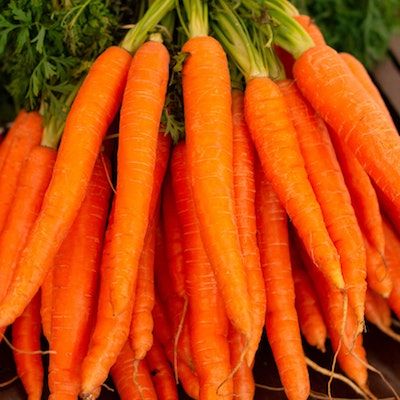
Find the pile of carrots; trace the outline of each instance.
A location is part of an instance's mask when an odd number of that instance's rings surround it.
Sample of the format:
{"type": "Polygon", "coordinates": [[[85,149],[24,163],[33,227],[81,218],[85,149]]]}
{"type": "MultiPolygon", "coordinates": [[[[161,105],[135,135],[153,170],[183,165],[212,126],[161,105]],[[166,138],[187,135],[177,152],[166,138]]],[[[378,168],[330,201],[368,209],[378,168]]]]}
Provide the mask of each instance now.
{"type": "Polygon", "coordinates": [[[49,343],[48,383],[51,399],[96,399],[110,373],[121,399],[178,399],[177,381],[192,399],[254,399],[256,383],[251,372],[264,328],[288,399],[295,400],[310,397],[309,367],[344,381],[365,398],[374,398],[367,383],[369,365],[363,339],[366,319],[397,340],[392,324],[391,310],[400,318],[400,138],[380,95],[363,66],[351,54],[339,54],[327,45],[317,26],[285,0],[214,0],[154,0],[120,45],[108,48],[95,61],[72,102],[60,140],[48,141],[50,127],[37,111],[21,110],[0,145],[0,327],[3,338],[13,349],[17,371],[30,400],[42,399],[44,375],[41,344],[41,331],[49,343]],[[334,353],[331,372],[318,366],[303,353],[302,338],[323,352],[329,337],[334,353]],[[175,16],[175,28],[167,29],[169,17],[175,16]],[[12,324],[11,344],[4,331],[12,324]],[[346,377],[335,372],[336,359],[346,377]]]}

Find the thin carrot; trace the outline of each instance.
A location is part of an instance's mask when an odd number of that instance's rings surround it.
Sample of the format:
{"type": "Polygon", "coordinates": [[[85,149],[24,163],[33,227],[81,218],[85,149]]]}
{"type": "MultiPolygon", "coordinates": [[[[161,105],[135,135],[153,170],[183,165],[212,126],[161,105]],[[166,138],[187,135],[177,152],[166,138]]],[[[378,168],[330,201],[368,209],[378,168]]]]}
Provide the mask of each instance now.
{"type": "Polygon", "coordinates": [[[50,349],[55,353],[50,355],[49,374],[48,378],[50,393],[50,399],[70,399],[78,397],[81,379],[80,369],[83,359],[86,354],[91,333],[94,325],[98,290],[98,276],[102,245],[106,221],[108,214],[111,190],[100,155],[94,167],[93,173],[88,186],[86,196],[69,233],[60,248],[55,258],[51,284],[51,320],[50,349]]]}
{"type": "Polygon", "coordinates": [[[29,400],[40,400],[42,397],[44,372],[40,350],[40,336],[41,332],[40,311],[40,296],[37,294],[19,318],[17,318],[12,327],[12,342],[15,349],[13,352],[16,365],[17,372],[23,384],[29,400]]]}
{"type": "Polygon", "coordinates": [[[19,117],[9,133],[12,143],[9,148],[0,171],[0,232],[2,231],[12,203],[18,180],[19,174],[23,167],[24,162],[33,148],[39,144],[42,136],[43,129],[41,116],[36,112],[25,112],[19,117]]]}
{"type": "Polygon", "coordinates": [[[391,315],[390,308],[387,301],[382,297],[373,291],[368,288],[366,299],[366,317],[368,321],[380,327],[386,328],[390,328],[391,322],[391,315]]]}
{"type": "Polygon", "coordinates": [[[340,139],[336,133],[331,128],[330,135],[345,181],[351,197],[352,204],[356,214],[358,222],[364,234],[369,242],[379,253],[383,255],[385,247],[382,222],[377,195],[372,184],[370,179],[357,159],[347,147],[340,139]]]}
{"type": "Polygon", "coordinates": [[[364,323],[364,311],[366,286],[366,258],[362,234],[352,205],[350,195],[348,191],[326,127],[323,121],[315,112],[301,94],[293,80],[279,81],[279,86],[284,96],[291,118],[296,130],[301,152],[303,156],[308,177],[320,206],[328,232],[340,256],[341,269],[343,274],[349,299],[349,305],[354,309],[359,325],[360,333],[363,329],[364,323]]]}
{"type": "Polygon", "coordinates": [[[318,27],[313,20],[309,16],[305,15],[296,15],[298,16],[294,16],[294,18],[306,31],[309,34],[313,41],[315,45],[325,45],[326,43],[324,38],[321,32],[318,27]]]}
{"type": "Polygon", "coordinates": [[[241,251],[237,225],[235,219],[235,211],[232,160],[233,147],[230,78],[226,54],[218,41],[208,35],[208,15],[206,3],[199,0],[185,1],[184,5],[189,17],[189,39],[181,50],[189,55],[183,65],[182,76],[188,168],[197,218],[204,247],[212,266],[228,317],[239,331],[249,340],[252,334],[252,326],[250,314],[251,309],[244,266],[241,251]]]}
{"type": "Polygon", "coordinates": [[[43,333],[48,343],[50,343],[51,331],[52,307],[52,302],[53,280],[53,268],[51,268],[42,284],[40,289],[41,301],[41,308],[40,310],[42,326],[43,333]]]}
{"type": "Polygon", "coordinates": [[[307,399],[310,392],[309,378],[303,350],[295,305],[295,296],[294,285],[291,271],[287,217],[285,210],[281,205],[271,185],[267,180],[259,164],[257,171],[257,193],[256,198],[257,220],[258,240],[265,283],[267,299],[266,330],[268,338],[286,395],[290,399],[307,399]]]}
{"type": "Polygon", "coordinates": [[[136,374],[134,370],[134,356],[128,342],[127,342],[122,349],[115,363],[111,369],[111,375],[116,387],[121,400],[156,400],[157,396],[152,382],[147,364],[145,360],[139,361],[136,374]],[[134,380],[134,373],[136,382],[134,380]]]}
{"type": "Polygon", "coordinates": [[[200,398],[216,398],[220,396],[231,398],[233,391],[232,379],[228,379],[231,371],[229,348],[227,339],[228,331],[228,320],[226,316],[224,306],[204,247],[200,233],[199,221],[196,216],[194,200],[194,195],[191,190],[188,168],[188,150],[182,141],[174,148],[172,157],[171,166],[178,216],[182,230],[182,236],[184,249],[185,271],[185,285],[189,301],[189,317],[191,346],[196,370],[200,384],[200,398]]]}
{"type": "Polygon", "coordinates": [[[266,303],[265,285],[261,268],[259,252],[256,233],[257,229],[255,206],[255,194],[256,190],[255,185],[254,169],[255,159],[255,149],[245,121],[244,110],[244,97],[242,92],[238,90],[232,90],[232,99],[233,139],[233,169],[235,204],[235,210],[241,248],[246,271],[247,283],[249,290],[252,321],[252,334],[250,338],[248,353],[247,357],[248,365],[252,365],[261,337],[265,321],[266,303]]]}
{"type": "Polygon", "coordinates": [[[131,57],[127,51],[117,47],[111,47],[98,57],[87,76],[79,91],[68,115],[60,149],[54,169],[53,177],[45,196],[43,206],[28,238],[26,246],[18,263],[16,276],[5,299],[0,306],[1,313],[0,320],[0,326],[8,325],[18,316],[39,288],[51,267],[54,257],[66,236],[78,212],[85,195],[87,186],[104,136],[119,107],[120,100],[125,83],[131,57]],[[102,95],[98,95],[98,88],[101,87],[102,95]]]}
{"type": "Polygon", "coordinates": [[[110,275],[111,303],[115,314],[119,314],[126,309],[135,293],[138,264],[143,246],[147,227],[152,188],[159,128],[161,115],[164,104],[168,77],[169,54],[165,46],[161,42],[149,41],[142,45],[135,54],[129,71],[127,83],[122,102],[119,137],[117,190],[115,204],[115,235],[113,241],[114,254],[110,261],[110,275]]]}
{"type": "Polygon", "coordinates": [[[307,273],[302,267],[300,257],[294,245],[291,248],[291,263],[293,279],[295,287],[295,303],[301,332],[309,344],[316,347],[323,352],[325,351],[325,344],[327,337],[327,330],[317,296],[311,280],[307,273]]]}
{"type": "Polygon", "coordinates": [[[168,400],[178,400],[178,394],[173,372],[164,351],[159,342],[156,339],[146,356],[146,359],[152,381],[159,399],[168,400]]]}

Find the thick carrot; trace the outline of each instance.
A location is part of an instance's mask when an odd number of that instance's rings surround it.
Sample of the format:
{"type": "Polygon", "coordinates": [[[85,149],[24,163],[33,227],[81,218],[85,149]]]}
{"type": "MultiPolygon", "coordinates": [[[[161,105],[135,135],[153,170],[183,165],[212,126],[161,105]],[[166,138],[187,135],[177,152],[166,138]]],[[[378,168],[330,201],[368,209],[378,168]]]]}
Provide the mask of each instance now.
{"type": "Polygon", "coordinates": [[[250,314],[251,309],[237,226],[235,219],[235,209],[233,184],[232,155],[233,150],[230,79],[227,58],[224,51],[218,41],[210,37],[206,36],[197,36],[188,40],[181,50],[189,55],[184,64],[182,74],[188,166],[196,212],[199,223],[202,240],[216,278],[228,316],[236,328],[250,340],[252,333],[252,326],[250,314]]]}
{"type": "Polygon", "coordinates": [[[338,161],[326,127],[323,121],[315,112],[301,94],[293,80],[285,80],[278,83],[283,94],[290,113],[291,118],[296,130],[301,152],[303,156],[307,173],[317,199],[320,205],[327,229],[340,257],[341,267],[349,299],[349,305],[354,309],[360,328],[361,333],[364,323],[364,311],[366,286],[366,258],[362,235],[338,161]]]}
{"type": "Polygon", "coordinates": [[[364,239],[367,259],[367,278],[368,286],[377,293],[381,295],[385,298],[389,296],[391,292],[393,287],[393,283],[388,269],[386,263],[385,258],[382,254],[378,253],[376,249],[371,246],[366,239],[364,239]]]}
{"type": "Polygon", "coordinates": [[[137,373],[135,373],[134,366],[134,356],[128,342],[127,342],[122,349],[115,363],[111,369],[111,375],[117,389],[117,391],[121,400],[156,400],[157,396],[152,382],[147,364],[145,360],[139,361],[137,368],[137,373]]]}
{"type": "Polygon", "coordinates": [[[391,116],[387,108],[385,103],[382,98],[379,91],[373,82],[368,72],[362,63],[356,58],[352,55],[348,53],[339,53],[340,56],[349,68],[353,74],[359,82],[379,106],[386,115],[389,121],[393,124],[391,116]]]}
{"type": "Polygon", "coordinates": [[[300,257],[294,245],[291,248],[291,262],[292,272],[295,288],[295,304],[299,321],[300,329],[306,340],[311,346],[316,346],[320,351],[325,351],[325,344],[327,337],[327,330],[317,296],[311,280],[307,273],[302,267],[300,257]]]}
{"type": "Polygon", "coordinates": [[[96,162],[87,190],[86,196],[69,233],[60,248],[55,258],[53,269],[52,283],[50,349],[55,352],[50,355],[49,374],[48,378],[50,393],[50,399],[73,399],[78,397],[80,389],[81,377],[80,368],[87,349],[94,323],[97,303],[98,279],[103,238],[108,213],[111,190],[102,161],[100,156],[96,162]]]}
{"type": "Polygon", "coordinates": [[[225,398],[232,398],[233,384],[230,374],[231,370],[229,348],[227,339],[228,331],[228,320],[225,313],[224,304],[220,295],[214,275],[201,238],[199,223],[196,214],[194,199],[194,195],[191,190],[187,159],[188,151],[185,145],[182,141],[174,148],[172,157],[171,166],[178,216],[182,230],[185,266],[185,286],[189,301],[189,317],[191,345],[196,372],[199,378],[200,388],[199,398],[209,399],[215,399],[221,396],[225,398]]]}
{"type": "Polygon", "coordinates": [[[255,206],[255,184],[254,169],[255,149],[245,121],[244,110],[244,97],[242,91],[234,90],[232,94],[233,143],[233,169],[235,204],[235,210],[241,248],[246,271],[247,283],[249,290],[252,321],[252,334],[250,339],[247,359],[248,365],[252,365],[261,337],[265,320],[266,302],[265,286],[262,273],[256,233],[257,229],[255,206]]]}
{"type": "Polygon", "coordinates": [[[389,123],[386,114],[365,90],[349,69],[337,52],[328,46],[316,46],[307,50],[297,59],[293,70],[296,81],[300,89],[316,110],[335,131],[354,154],[373,181],[388,197],[396,207],[400,207],[400,169],[398,161],[400,154],[400,139],[393,125],[389,123]]]}
{"type": "Polygon", "coordinates": [[[287,217],[286,213],[272,187],[265,176],[259,164],[256,168],[257,178],[257,186],[256,203],[258,240],[265,283],[267,299],[266,330],[268,338],[285,392],[289,399],[304,399],[308,398],[310,390],[309,378],[303,350],[295,305],[295,296],[294,285],[291,270],[287,217]]]}
{"type": "MultiPolygon", "coordinates": [[[[87,355],[83,363],[82,372],[82,390],[84,395],[89,395],[106,380],[109,371],[131,331],[131,336],[140,335],[141,326],[135,326],[133,333],[130,328],[135,302],[132,296],[128,309],[121,314],[116,315],[111,304],[110,291],[110,278],[112,271],[110,258],[114,256],[112,227],[110,223],[104,247],[101,271],[101,281],[96,324],[87,355]]],[[[161,131],[157,139],[156,159],[155,168],[152,173],[153,174],[150,204],[147,213],[150,222],[152,223],[158,205],[161,186],[165,172],[169,153],[169,138],[164,138],[161,131]]],[[[147,324],[145,331],[146,335],[141,338],[147,346],[151,339],[151,327],[147,324]]],[[[140,343],[139,348],[134,351],[143,352],[143,347],[140,343]]],[[[147,311],[147,321],[152,323],[147,311]]],[[[135,318],[140,316],[139,312],[135,318]]]]}
{"type": "Polygon", "coordinates": [[[110,47],[95,61],[79,91],[68,115],[52,179],[45,196],[43,206],[30,234],[26,245],[18,264],[16,276],[5,299],[0,306],[0,326],[8,325],[19,315],[34,295],[42,283],[53,262],[54,257],[66,236],[78,212],[85,195],[94,165],[99,152],[102,140],[119,107],[131,57],[127,51],[117,47],[110,47]],[[97,94],[101,87],[101,97],[97,94]]]}
{"type": "Polygon", "coordinates": [[[384,254],[385,247],[382,222],[377,195],[369,177],[357,159],[333,130],[331,128],[330,135],[348,190],[350,194],[353,207],[357,217],[358,222],[364,234],[369,242],[380,254],[384,254]]]}
{"type": "Polygon", "coordinates": [[[117,190],[115,204],[115,228],[112,240],[113,256],[110,260],[110,277],[111,303],[115,314],[119,314],[128,309],[131,301],[135,294],[137,271],[148,223],[149,211],[154,178],[159,127],[161,115],[165,100],[165,96],[168,79],[169,53],[162,43],[150,41],[141,46],[136,53],[132,61],[122,102],[119,137],[117,190]]]}
{"type": "Polygon", "coordinates": [[[29,400],[40,400],[42,397],[44,372],[40,350],[40,336],[41,332],[40,311],[40,297],[38,293],[21,315],[17,318],[12,327],[12,341],[13,345],[16,350],[13,351],[17,372],[23,384],[29,400]],[[34,352],[38,353],[32,354],[34,352]]]}
{"type": "Polygon", "coordinates": [[[368,288],[366,298],[366,307],[365,312],[367,320],[372,323],[380,327],[386,328],[390,328],[391,322],[391,314],[389,305],[387,301],[381,296],[368,288]]]}
{"type": "Polygon", "coordinates": [[[178,396],[176,384],[174,378],[174,374],[162,347],[156,339],[146,356],[146,359],[152,381],[159,399],[168,400],[177,400],[178,396]]]}
{"type": "Polygon", "coordinates": [[[27,157],[35,146],[39,145],[42,135],[43,129],[41,116],[36,112],[24,113],[19,117],[9,133],[12,141],[9,148],[0,171],[0,233],[3,228],[10,209],[12,205],[14,195],[17,185],[19,174],[27,157]]]}
{"type": "Polygon", "coordinates": [[[45,192],[50,181],[56,156],[56,152],[48,148],[37,146],[31,152],[24,164],[18,180],[13,202],[9,211],[3,230],[0,235],[0,271],[1,275],[0,286],[0,301],[4,298],[6,294],[13,277],[19,256],[23,249],[32,226],[40,210],[45,192]]]}

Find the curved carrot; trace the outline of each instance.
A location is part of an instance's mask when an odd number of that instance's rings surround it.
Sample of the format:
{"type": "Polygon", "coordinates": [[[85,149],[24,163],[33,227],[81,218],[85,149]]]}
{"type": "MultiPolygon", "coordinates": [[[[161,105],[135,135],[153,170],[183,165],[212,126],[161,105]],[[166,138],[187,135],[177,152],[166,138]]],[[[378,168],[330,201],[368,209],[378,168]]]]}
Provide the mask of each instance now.
{"type": "Polygon", "coordinates": [[[252,321],[252,334],[250,339],[248,353],[247,357],[248,365],[252,365],[261,337],[265,321],[266,303],[265,285],[261,268],[259,252],[256,233],[257,229],[255,206],[255,179],[254,175],[255,153],[255,149],[245,121],[244,110],[244,97],[242,91],[234,90],[232,94],[233,143],[233,169],[235,204],[235,211],[241,248],[246,271],[247,283],[249,290],[252,321]]]}
{"type": "Polygon", "coordinates": [[[165,96],[168,79],[169,53],[162,43],[150,41],[141,46],[135,54],[130,68],[122,102],[119,137],[117,190],[115,204],[115,229],[112,243],[114,254],[110,262],[110,277],[111,303],[115,314],[119,314],[127,309],[135,292],[138,265],[147,228],[156,155],[159,128],[161,115],[165,100],[165,96]]]}
{"type": "Polygon", "coordinates": [[[267,302],[266,325],[266,332],[286,395],[290,399],[304,399],[308,398],[310,390],[309,378],[303,350],[295,305],[295,298],[294,285],[291,271],[287,217],[285,210],[281,205],[271,185],[267,180],[259,165],[257,175],[257,191],[256,200],[258,236],[261,259],[266,289],[267,302]]]}
{"type": "Polygon", "coordinates": [[[10,135],[12,142],[4,159],[2,167],[0,171],[0,232],[1,232],[13,201],[14,194],[17,187],[18,177],[21,170],[26,159],[34,147],[40,144],[43,129],[41,116],[36,112],[31,112],[27,113],[23,113],[12,127],[8,135],[10,135]]]}
{"type": "Polygon", "coordinates": [[[95,61],[79,91],[68,115],[51,182],[45,196],[42,208],[29,236],[26,246],[18,263],[16,276],[5,299],[0,306],[0,326],[8,325],[19,315],[41,285],[52,264],[54,257],[66,236],[78,212],[85,195],[94,165],[104,136],[119,107],[131,57],[127,51],[117,47],[110,47],[95,61]],[[102,92],[101,96],[97,95],[100,87],[102,92]]]}
{"type": "Polygon", "coordinates": [[[200,232],[199,221],[196,216],[194,196],[191,190],[188,168],[187,150],[183,142],[174,147],[171,164],[175,197],[177,201],[178,217],[181,225],[184,250],[185,270],[185,285],[189,300],[189,317],[191,346],[197,374],[199,378],[200,388],[199,398],[217,398],[221,396],[228,398],[232,398],[233,388],[232,379],[228,379],[231,371],[229,347],[227,339],[228,331],[228,320],[225,313],[224,304],[220,296],[210,263],[206,254],[200,232]]]}
{"type": "Polygon", "coordinates": [[[122,349],[115,363],[111,369],[111,375],[117,389],[117,391],[121,400],[156,400],[157,396],[152,382],[147,364],[145,360],[139,361],[136,375],[134,369],[134,363],[135,357],[127,342],[122,349]],[[136,384],[134,381],[134,375],[135,373],[136,384]]]}
{"type": "Polygon", "coordinates": [[[389,305],[387,301],[382,297],[380,295],[369,289],[368,288],[366,298],[366,307],[365,312],[367,320],[379,327],[390,328],[391,322],[391,313],[389,305]]]}
{"type": "Polygon", "coordinates": [[[381,215],[377,195],[369,177],[357,159],[333,130],[331,128],[330,135],[348,190],[350,194],[353,207],[357,217],[358,222],[364,234],[369,242],[379,253],[383,255],[385,247],[381,215]]]}
{"type": "Polygon", "coordinates": [[[310,345],[315,347],[324,352],[325,350],[325,344],[327,337],[327,330],[317,296],[311,280],[306,271],[304,271],[301,265],[300,257],[295,248],[291,247],[291,263],[293,279],[295,287],[295,304],[299,321],[300,329],[306,340],[310,345]]]}
{"type": "Polygon", "coordinates": [[[345,282],[349,299],[349,305],[353,308],[362,332],[364,324],[364,313],[366,285],[366,258],[362,234],[352,205],[350,195],[348,191],[325,124],[303,97],[292,79],[279,82],[279,86],[283,94],[290,113],[291,118],[296,130],[301,152],[303,156],[308,177],[320,206],[328,232],[337,250],[340,257],[341,268],[345,282]]]}
{"type": "Polygon", "coordinates": [[[244,265],[242,258],[237,225],[234,218],[235,212],[232,163],[232,126],[230,81],[227,58],[219,42],[208,36],[198,36],[188,40],[181,50],[189,55],[184,64],[182,74],[188,166],[188,170],[193,191],[193,197],[203,243],[215,275],[225,306],[228,317],[239,331],[249,339],[252,334],[250,311],[251,310],[244,265]]]}
{"type": "Polygon", "coordinates": [[[384,192],[398,209],[400,206],[400,169],[398,161],[400,154],[400,139],[393,125],[389,123],[386,114],[364,89],[351,72],[337,52],[328,46],[315,46],[306,51],[297,59],[293,70],[295,79],[300,89],[315,109],[335,131],[354,154],[373,181],[384,192]]]}
{"type": "Polygon", "coordinates": [[[268,78],[254,78],[249,81],[246,88],[245,101],[246,119],[260,158],[263,170],[291,219],[313,260],[323,272],[339,288],[345,288],[338,254],[325,225],[320,205],[318,203],[308,177],[304,162],[297,139],[296,131],[291,121],[289,111],[282,93],[277,84],[268,78]]]}
{"type": "Polygon", "coordinates": [[[7,217],[3,230],[0,235],[0,272],[1,276],[0,285],[0,302],[5,296],[13,277],[18,259],[25,245],[27,238],[42,205],[44,195],[50,181],[56,156],[56,152],[51,149],[38,146],[33,149],[23,165],[18,181],[12,204],[7,217]]]}
{"type": "Polygon", "coordinates": [[[40,313],[40,297],[38,293],[21,315],[17,318],[12,327],[12,341],[13,345],[16,350],[13,351],[17,372],[23,384],[29,400],[42,400],[43,382],[44,374],[42,360],[40,352],[40,336],[41,332],[40,313]],[[32,352],[39,352],[33,355],[32,352]]]}
{"type": "Polygon", "coordinates": [[[100,156],[97,160],[87,190],[86,196],[69,233],[60,248],[55,258],[53,269],[51,301],[51,328],[50,349],[55,352],[50,354],[49,373],[48,380],[50,392],[50,399],[67,399],[78,398],[81,378],[80,369],[83,359],[86,354],[91,333],[94,324],[97,301],[99,267],[105,226],[108,214],[111,189],[107,179],[106,172],[100,156]]]}
{"type": "Polygon", "coordinates": [[[152,347],[147,354],[146,359],[149,370],[158,398],[165,400],[178,400],[178,394],[173,372],[165,354],[159,342],[155,340],[152,347]]]}

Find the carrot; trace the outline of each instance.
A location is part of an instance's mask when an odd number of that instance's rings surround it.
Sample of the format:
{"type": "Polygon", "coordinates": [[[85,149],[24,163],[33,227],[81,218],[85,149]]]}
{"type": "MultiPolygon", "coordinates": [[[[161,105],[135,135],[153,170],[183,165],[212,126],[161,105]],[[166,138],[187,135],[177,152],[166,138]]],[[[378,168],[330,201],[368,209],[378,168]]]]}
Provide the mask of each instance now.
{"type": "Polygon", "coordinates": [[[5,222],[3,230],[0,235],[0,271],[2,278],[0,281],[0,301],[4,298],[11,282],[14,274],[18,258],[24,247],[31,228],[40,210],[42,203],[43,197],[50,181],[54,163],[56,158],[56,152],[48,148],[38,146],[33,149],[23,165],[21,172],[18,178],[17,185],[12,204],[5,222]]]}
{"type": "Polygon", "coordinates": [[[137,372],[135,376],[137,382],[135,383],[133,378],[134,374],[134,356],[132,351],[127,342],[122,349],[115,363],[111,369],[111,375],[116,387],[121,400],[143,400],[158,399],[152,382],[147,364],[145,360],[140,361],[137,368],[138,368],[137,372]]]}
{"type": "Polygon", "coordinates": [[[147,351],[151,348],[153,337],[152,338],[153,322],[151,313],[154,303],[154,262],[155,230],[159,219],[158,215],[160,190],[166,170],[169,157],[171,141],[169,136],[165,135],[164,131],[160,130],[158,136],[156,154],[156,162],[154,172],[154,180],[151,197],[149,211],[149,223],[141,256],[138,268],[138,281],[136,289],[135,303],[133,311],[130,332],[130,344],[136,359],[143,359],[147,351]]]}
{"type": "Polygon", "coordinates": [[[188,150],[182,142],[174,148],[172,157],[171,166],[178,216],[182,230],[185,266],[185,286],[189,301],[189,317],[191,345],[196,371],[199,378],[200,388],[199,398],[217,398],[221,396],[232,398],[233,388],[232,378],[229,378],[231,370],[228,340],[228,322],[224,307],[202,240],[200,233],[199,221],[196,216],[194,200],[194,195],[191,190],[188,168],[188,150]]]}
{"type": "MultiPolygon", "coordinates": [[[[82,391],[84,396],[90,396],[106,379],[109,372],[131,331],[131,336],[136,338],[143,333],[141,323],[138,322],[139,326],[135,326],[133,332],[130,328],[135,304],[134,296],[130,301],[129,308],[121,314],[115,314],[111,302],[111,283],[110,279],[112,272],[111,259],[114,255],[113,236],[111,223],[109,227],[104,247],[101,271],[101,281],[96,323],[87,354],[83,362],[82,371],[82,391]]],[[[152,180],[154,184],[151,191],[151,198],[147,214],[152,224],[159,200],[160,189],[165,172],[168,157],[169,139],[163,137],[161,131],[157,139],[156,162],[152,180]]],[[[145,346],[151,345],[151,327],[147,324],[145,331],[146,335],[140,338],[139,349],[135,339],[135,352],[142,353],[146,351],[145,346]]],[[[151,310],[146,310],[146,320],[151,322],[151,317],[147,316],[151,310]]],[[[151,308],[151,300],[148,304],[147,299],[139,299],[145,303],[151,308]]],[[[135,318],[141,317],[139,312],[135,314],[135,318]]],[[[140,311],[140,307],[135,310],[140,311]]]]}
{"type": "Polygon", "coordinates": [[[5,222],[12,204],[15,191],[17,187],[18,177],[25,161],[32,149],[40,143],[43,129],[41,116],[36,112],[23,112],[12,127],[9,132],[11,143],[8,149],[7,154],[4,159],[2,167],[0,171],[0,233],[4,227],[5,222]]]}
{"type": "Polygon", "coordinates": [[[295,79],[300,89],[315,109],[335,131],[354,154],[373,181],[388,197],[396,207],[400,207],[400,169],[397,161],[400,155],[400,139],[394,127],[388,122],[387,115],[365,90],[349,69],[337,52],[328,46],[316,46],[307,50],[297,59],[293,70],[295,79]]]}
{"type": "Polygon", "coordinates": [[[390,295],[393,285],[393,283],[384,258],[370,245],[366,239],[364,239],[367,259],[367,278],[368,286],[377,293],[381,295],[386,298],[390,295]]]}
{"type": "Polygon", "coordinates": [[[233,150],[230,78],[226,54],[218,41],[208,35],[207,9],[201,0],[183,2],[189,17],[190,39],[184,44],[182,51],[188,54],[183,66],[182,77],[188,168],[197,218],[199,222],[200,232],[204,247],[211,264],[229,318],[237,329],[249,340],[252,336],[251,309],[243,260],[241,252],[238,229],[235,219],[235,209],[232,162],[233,150]]]}
{"type": "Polygon", "coordinates": [[[338,161],[325,124],[303,97],[292,79],[279,82],[279,86],[283,94],[296,130],[301,152],[304,158],[307,174],[321,209],[328,232],[340,256],[341,268],[345,282],[349,299],[349,305],[354,309],[359,325],[360,333],[363,329],[364,323],[364,311],[366,286],[366,258],[362,235],[338,161]]]}
{"type": "MultiPolygon", "coordinates": [[[[253,44],[244,24],[234,12],[225,0],[219,0],[221,11],[215,10],[215,18],[219,24],[214,27],[216,35],[229,51],[231,55],[246,78],[245,100],[245,117],[265,174],[296,228],[309,254],[318,266],[338,288],[344,289],[344,282],[340,266],[339,256],[326,228],[321,210],[308,177],[294,127],[283,95],[278,85],[269,78],[269,68],[264,57],[253,44]]],[[[273,59],[273,54],[269,52],[268,57],[273,59]]]]}
{"type": "Polygon", "coordinates": [[[393,125],[393,121],[385,103],[382,98],[379,91],[373,82],[363,64],[356,58],[352,55],[348,53],[339,53],[340,56],[349,68],[353,74],[359,82],[373,99],[377,103],[381,109],[383,113],[385,113],[389,120],[393,125]]]}
{"type": "Polygon", "coordinates": [[[146,356],[146,360],[155,390],[159,399],[168,400],[177,400],[178,398],[177,388],[174,379],[173,372],[162,347],[156,339],[146,356]]]}
{"type": "Polygon", "coordinates": [[[391,322],[391,314],[389,306],[386,300],[382,297],[373,291],[368,288],[366,298],[366,317],[368,321],[374,324],[379,327],[383,327],[384,329],[390,328],[391,322]]]}
{"type": "Polygon", "coordinates": [[[12,327],[12,342],[15,350],[13,351],[17,372],[23,384],[29,400],[40,400],[42,397],[44,371],[40,351],[40,336],[41,332],[40,315],[40,297],[38,293],[18,319],[17,318],[12,327]]]}
{"type": "Polygon", "coordinates": [[[87,190],[86,196],[69,233],[60,248],[55,258],[51,283],[52,287],[51,300],[51,327],[50,348],[55,353],[50,355],[49,374],[48,378],[50,393],[50,399],[68,399],[77,398],[80,390],[80,368],[83,359],[86,354],[91,333],[94,324],[97,301],[98,281],[98,276],[102,245],[106,221],[108,213],[111,190],[102,161],[100,156],[97,160],[87,190]]]}
{"type": "Polygon", "coordinates": [[[313,41],[315,45],[319,46],[320,45],[325,45],[326,43],[324,38],[321,32],[318,27],[315,23],[309,16],[305,15],[296,15],[298,16],[294,16],[294,18],[306,31],[309,34],[313,41]]]}
{"type": "MultiPolygon", "coordinates": [[[[170,363],[174,363],[174,350],[173,335],[167,319],[165,311],[156,293],[155,300],[155,305],[153,309],[154,327],[154,333],[156,340],[160,342],[164,349],[170,363]]],[[[192,398],[197,399],[199,396],[199,380],[188,364],[187,364],[180,358],[181,354],[179,352],[178,359],[177,368],[179,379],[186,393],[192,398]]]]}
{"type": "Polygon", "coordinates": [[[325,352],[325,344],[327,337],[327,330],[317,296],[311,280],[307,273],[302,267],[300,257],[294,246],[291,246],[291,263],[293,279],[295,287],[295,304],[299,321],[300,329],[306,340],[310,345],[316,347],[323,352],[325,352]]]}
{"type": "Polygon", "coordinates": [[[42,326],[43,333],[48,343],[50,343],[51,333],[52,306],[53,277],[53,268],[51,268],[42,284],[40,289],[41,301],[41,308],[40,310],[42,326]]]}
{"type": "Polygon", "coordinates": [[[54,257],[66,236],[78,212],[85,195],[92,171],[106,130],[117,112],[125,83],[131,57],[127,51],[117,47],[111,47],[104,52],[94,63],[79,91],[68,115],[52,179],[45,196],[43,206],[28,238],[26,246],[19,260],[15,278],[5,299],[0,305],[1,314],[0,319],[0,326],[8,325],[18,316],[39,288],[51,267],[54,257]],[[97,95],[100,87],[103,95],[97,95]]]}
{"type": "Polygon", "coordinates": [[[383,255],[385,247],[382,223],[377,195],[369,177],[361,165],[356,158],[333,130],[330,130],[330,136],[335,149],[336,154],[342,170],[346,185],[350,194],[353,207],[359,224],[368,241],[379,253],[383,255]]]}
{"type": "Polygon", "coordinates": [[[291,270],[288,231],[286,212],[280,203],[271,185],[267,180],[259,164],[256,168],[257,174],[257,190],[256,199],[258,240],[265,283],[267,305],[266,322],[266,332],[286,395],[290,399],[304,399],[308,398],[310,390],[309,378],[303,350],[295,305],[295,298],[294,285],[291,270]]]}
{"type": "Polygon", "coordinates": [[[249,365],[253,364],[255,354],[257,350],[261,337],[265,320],[266,302],[265,286],[261,269],[259,249],[258,250],[256,231],[257,231],[255,205],[255,185],[254,168],[255,150],[252,142],[251,137],[246,125],[244,113],[244,97],[242,92],[238,90],[232,90],[232,99],[233,139],[233,167],[235,207],[240,243],[244,262],[246,270],[247,284],[249,290],[252,320],[252,335],[250,339],[247,360],[249,365]]]}
{"type": "Polygon", "coordinates": [[[118,174],[115,210],[115,234],[112,239],[114,254],[110,261],[110,275],[111,303],[115,314],[119,314],[127,309],[135,292],[138,265],[148,223],[148,218],[156,157],[156,152],[161,113],[164,105],[168,76],[169,55],[165,46],[160,42],[149,41],[141,46],[134,56],[129,72],[127,84],[124,94],[121,111],[118,157],[118,174]]]}

